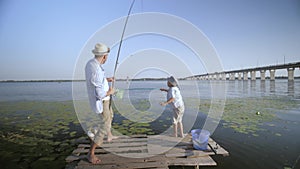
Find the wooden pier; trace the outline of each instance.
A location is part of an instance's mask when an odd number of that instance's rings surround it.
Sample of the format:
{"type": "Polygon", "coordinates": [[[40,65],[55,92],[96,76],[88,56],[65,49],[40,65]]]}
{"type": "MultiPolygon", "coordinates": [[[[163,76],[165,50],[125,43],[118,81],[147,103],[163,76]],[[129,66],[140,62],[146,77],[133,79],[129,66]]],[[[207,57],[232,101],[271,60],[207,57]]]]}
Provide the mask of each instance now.
{"type": "Polygon", "coordinates": [[[213,155],[219,155],[228,156],[229,154],[227,151],[210,138],[209,143],[214,150],[213,152],[209,146],[207,151],[202,151],[193,149],[193,145],[191,140],[191,136],[187,135],[184,139],[160,135],[153,136],[139,135],[140,136],[122,137],[111,142],[104,142],[103,146],[96,149],[95,153],[102,161],[100,164],[94,165],[90,163],[86,160],[86,156],[89,150],[90,145],[88,140],[84,140],[72,153],[71,155],[66,158],[67,163],[66,169],[93,169],[97,168],[110,169],[138,169],[145,168],[166,169],[173,166],[191,166],[197,168],[204,166],[217,166],[216,162],[210,157],[213,155]]]}

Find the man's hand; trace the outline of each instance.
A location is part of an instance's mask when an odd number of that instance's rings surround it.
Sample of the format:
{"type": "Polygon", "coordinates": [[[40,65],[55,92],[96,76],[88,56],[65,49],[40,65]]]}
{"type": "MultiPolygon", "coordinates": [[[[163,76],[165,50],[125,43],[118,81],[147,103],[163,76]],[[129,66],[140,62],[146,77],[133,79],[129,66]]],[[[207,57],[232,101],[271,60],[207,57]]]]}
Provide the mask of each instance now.
{"type": "Polygon", "coordinates": [[[115,78],[113,77],[111,77],[106,79],[108,80],[106,81],[111,82],[115,80],[115,78]]]}
{"type": "Polygon", "coordinates": [[[115,93],[115,89],[111,87],[110,87],[108,91],[107,92],[107,96],[112,95],[115,93]]]}
{"type": "Polygon", "coordinates": [[[165,106],[169,103],[163,102],[161,102],[160,104],[161,106],[165,106]]]}

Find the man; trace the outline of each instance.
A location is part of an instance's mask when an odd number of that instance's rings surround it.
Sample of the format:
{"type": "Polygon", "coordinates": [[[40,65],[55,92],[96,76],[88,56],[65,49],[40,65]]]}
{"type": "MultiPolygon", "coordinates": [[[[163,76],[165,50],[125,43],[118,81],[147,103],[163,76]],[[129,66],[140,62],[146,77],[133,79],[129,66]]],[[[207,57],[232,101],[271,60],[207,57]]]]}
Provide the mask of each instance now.
{"type": "Polygon", "coordinates": [[[108,86],[108,82],[114,81],[114,78],[106,78],[104,70],[102,66],[107,61],[109,52],[110,52],[110,48],[109,48],[104,44],[97,43],[92,51],[95,56],[94,58],[88,61],[85,68],[85,72],[87,88],[89,100],[90,105],[92,110],[96,113],[100,120],[99,125],[97,132],[93,138],[91,138],[91,146],[87,158],[92,164],[97,164],[101,162],[101,160],[95,156],[95,150],[97,146],[101,146],[103,142],[104,135],[107,134],[107,141],[117,138],[112,135],[111,130],[111,126],[113,115],[112,109],[109,105],[110,99],[110,95],[114,94],[114,89],[108,86]]]}

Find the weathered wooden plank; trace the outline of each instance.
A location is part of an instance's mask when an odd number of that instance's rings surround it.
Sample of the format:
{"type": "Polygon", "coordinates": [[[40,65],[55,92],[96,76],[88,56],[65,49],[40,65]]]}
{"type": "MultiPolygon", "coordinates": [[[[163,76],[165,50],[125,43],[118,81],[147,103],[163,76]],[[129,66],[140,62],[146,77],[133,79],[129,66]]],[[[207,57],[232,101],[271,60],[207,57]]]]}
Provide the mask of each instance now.
{"type": "Polygon", "coordinates": [[[161,157],[156,156],[158,157],[142,158],[128,158],[119,156],[115,156],[111,154],[107,154],[107,155],[100,156],[96,156],[98,157],[102,160],[100,165],[94,165],[90,163],[86,160],[82,160],[77,164],[82,168],[95,168],[95,166],[106,168],[112,167],[115,168],[130,168],[134,169],[141,168],[167,168],[167,164],[165,159],[161,157]]]}
{"type": "Polygon", "coordinates": [[[150,155],[146,152],[141,152],[137,153],[133,152],[127,152],[123,153],[119,153],[116,155],[125,157],[130,158],[143,158],[150,157],[150,155]]]}
{"type": "Polygon", "coordinates": [[[151,155],[156,155],[164,153],[170,150],[172,148],[170,147],[166,147],[159,145],[152,144],[148,144],[147,146],[148,150],[148,153],[151,155]]]}
{"type": "MultiPolygon", "coordinates": [[[[79,148],[80,149],[76,149],[71,153],[74,154],[87,154],[89,151],[89,149],[85,149],[79,148]]],[[[100,149],[99,148],[95,149],[95,153],[107,153],[104,149],[100,149]]]]}
{"type": "Polygon", "coordinates": [[[147,142],[132,142],[128,143],[117,143],[105,144],[102,146],[101,147],[105,149],[105,148],[116,147],[136,147],[143,146],[147,146],[147,142]]]}
{"type": "MultiPolygon", "coordinates": [[[[147,153],[148,151],[146,146],[142,147],[119,147],[113,148],[99,149],[95,149],[95,154],[102,154],[111,153],[122,154],[123,152],[123,154],[127,153],[125,154],[138,153],[147,153]]],[[[77,149],[73,151],[73,154],[78,154],[76,155],[83,154],[87,154],[89,151],[89,149],[77,149]]]]}
{"type": "MultiPolygon", "coordinates": [[[[134,147],[143,146],[147,146],[147,142],[138,142],[122,143],[118,142],[120,143],[116,143],[104,144],[100,147],[102,148],[115,147],[134,147]]],[[[79,143],[78,148],[89,148],[92,147],[88,144],[80,144],[79,143]]]]}
{"type": "Polygon", "coordinates": [[[119,159],[114,162],[114,163],[111,162],[107,163],[103,158],[103,163],[98,165],[91,165],[90,163],[86,162],[82,163],[84,162],[79,163],[78,166],[82,166],[84,168],[89,168],[89,166],[98,166],[96,167],[100,168],[104,167],[107,168],[108,166],[120,169],[121,168],[133,169],[144,168],[168,168],[166,161],[160,161],[162,160],[156,161],[149,161],[145,162],[140,160],[128,160],[130,161],[119,160],[119,159]]]}
{"type": "MultiPolygon", "coordinates": [[[[193,158],[207,156],[215,155],[215,153],[208,148],[208,150],[204,151],[199,150],[187,149],[182,149],[174,148],[169,151],[165,153],[166,157],[186,157],[193,158]]],[[[224,149],[219,147],[217,150],[214,150],[218,153],[217,154],[225,156],[229,155],[229,153],[225,150],[224,149]]]]}
{"type": "MultiPolygon", "coordinates": [[[[144,163],[151,162],[160,161],[164,159],[163,155],[159,156],[148,157],[142,158],[135,158],[122,156],[118,156],[113,154],[105,154],[101,155],[95,155],[102,160],[101,164],[115,164],[132,163],[144,163]]],[[[78,163],[81,165],[92,165],[86,160],[88,159],[83,159],[78,163]]]]}
{"type": "Polygon", "coordinates": [[[128,163],[124,164],[123,168],[124,166],[124,168],[133,169],[138,169],[151,168],[155,168],[160,167],[158,168],[164,167],[168,168],[168,163],[167,165],[166,161],[156,161],[158,162],[154,162],[140,163],[128,163]]]}
{"type": "Polygon", "coordinates": [[[85,158],[86,158],[86,155],[82,155],[78,156],[71,155],[69,156],[65,159],[67,163],[68,162],[69,163],[70,162],[78,160],[85,158]]]}
{"type": "Polygon", "coordinates": [[[107,164],[111,164],[111,163],[113,164],[117,162],[118,164],[131,163],[141,163],[154,162],[161,161],[163,160],[163,156],[158,156],[142,158],[132,158],[120,156],[115,156],[111,154],[110,154],[103,156],[99,156],[103,161],[106,165],[107,162],[107,164]]]}
{"type": "MultiPolygon", "coordinates": [[[[147,135],[133,135],[129,136],[118,136],[118,139],[112,140],[116,142],[119,140],[134,139],[136,139],[138,141],[140,139],[147,139],[147,135]]],[[[84,139],[81,138],[75,141],[78,143],[90,144],[88,143],[90,143],[90,139],[88,137],[84,139]]],[[[107,140],[106,136],[103,141],[104,144],[109,143],[107,140]]]]}
{"type": "MultiPolygon", "coordinates": [[[[141,138],[139,139],[135,138],[133,139],[118,140],[114,140],[111,142],[104,143],[101,147],[105,148],[106,147],[111,147],[116,146],[121,147],[125,146],[129,147],[134,146],[146,145],[147,144],[147,140],[149,139],[145,138],[141,138]]],[[[88,148],[91,146],[88,144],[80,144],[79,143],[78,148],[88,148]]]]}
{"type": "Polygon", "coordinates": [[[174,157],[186,157],[194,155],[193,151],[189,150],[184,150],[186,151],[178,152],[168,152],[164,155],[169,158],[174,157]]]}
{"type": "Polygon", "coordinates": [[[141,146],[139,147],[115,147],[105,148],[106,151],[113,153],[139,153],[148,152],[147,147],[148,146],[141,146]]]}
{"type": "MultiPolygon", "coordinates": [[[[218,148],[216,149],[214,149],[218,155],[229,156],[229,155],[228,151],[227,151],[219,145],[218,144],[218,148]]],[[[209,148],[208,149],[206,153],[210,155],[215,155],[213,151],[209,148]]]]}
{"type": "Polygon", "coordinates": [[[181,139],[179,138],[172,137],[168,136],[159,135],[157,136],[149,136],[148,141],[148,145],[147,143],[148,148],[148,152],[153,155],[160,154],[164,153],[168,151],[178,144],[178,142],[179,144],[181,139]]]}
{"type": "Polygon", "coordinates": [[[104,143],[110,143],[125,142],[145,142],[149,139],[147,137],[143,138],[145,137],[141,138],[120,138],[113,140],[110,142],[104,141],[104,143]]]}
{"type": "Polygon", "coordinates": [[[204,156],[206,157],[194,158],[169,158],[168,161],[169,166],[215,166],[217,165],[215,161],[209,156],[204,156]]]}
{"type": "Polygon", "coordinates": [[[114,165],[100,165],[102,166],[96,165],[84,165],[84,166],[82,165],[76,166],[75,169],[100,169],[98,168],[105,169],[120,169],[120,167],[116,164],[114,165]]]}
{"type": "Polygon", "coordinates": [[[78,148],[90,148],[90,144],[80,144],[79,143],[78,148]]]}
{"type": "Polygon", "coordinates": [[[179,153],[186,152],[187,151],[191,151],[194,149],[187,148],[175,147],[171,149],[167,152],[166,153],[166,154],[179,153]]]}
{"type": "Polygon", "coordinates": [[[144,166],[142,165],[134,167],[135,166],[128,166],[112,165],[104,165],[98,166],[100,165],[96,165],[94,166],[77,166],[76,169],[100,169],[98,168],[105,169],[143,169],[141,168],[146,169],[169,169],[169,167],[168,166],[162,167],[163,166],[158,167],[148,166],[144,166]]]}

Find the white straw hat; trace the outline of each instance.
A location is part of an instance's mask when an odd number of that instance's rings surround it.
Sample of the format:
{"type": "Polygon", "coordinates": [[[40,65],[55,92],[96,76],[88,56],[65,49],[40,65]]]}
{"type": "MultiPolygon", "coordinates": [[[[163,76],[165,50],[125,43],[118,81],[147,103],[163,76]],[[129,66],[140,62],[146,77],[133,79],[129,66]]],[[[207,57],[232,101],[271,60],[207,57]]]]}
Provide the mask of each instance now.
{"type": "Polygon", "coordinates": [[[178,86],[178,84],[177,79],[172,76],[171,76],[167,78],[168,83],[169,82],[174,86],[178,86]]]}
{"type": "Polygon", "coordinates": [[[108,48],[105,44],[99,43],[98,42],[95,46],[95,49],[92,50],[93,54],[99,56],[97,55],[101,56],[109,53],[110,51],[109,46],[108,48]]]}

